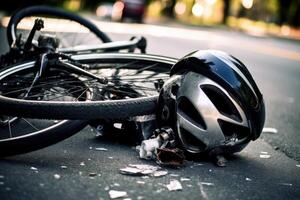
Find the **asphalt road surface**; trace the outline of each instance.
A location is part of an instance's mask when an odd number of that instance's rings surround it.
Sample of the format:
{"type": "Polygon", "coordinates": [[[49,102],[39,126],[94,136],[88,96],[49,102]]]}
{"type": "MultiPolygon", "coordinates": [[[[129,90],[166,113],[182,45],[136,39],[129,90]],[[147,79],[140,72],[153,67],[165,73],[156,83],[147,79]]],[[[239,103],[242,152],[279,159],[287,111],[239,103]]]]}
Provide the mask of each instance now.
{"type": "Polygon", "coordinates": [[[300,116],[300,107],[298,102],[300,98],[300,67],[300,46],[298,42],[261,36],[252,36],[224,30],[182,27],[178,26],[168,27],[161,26],[112,24],[100,22],[97,24],[115,40],[128,39],[133,35],[144,35],[148,41],[148,53],[170,56],[179,58],[195,50],[204,49],[216,49],[223,50],[237,57],[246,64],[253,75],[265,98],[267,113],[265,127],[273,128],[273,132],[263,133],[261,138],[249,145],[245,150],[230,158],[226,168],[217,168],[208,160],[189,161],[179,169],[166,168],[168,175],[161,177],[138,177],[119,174],[119,169],[131,164],[149,164],[157,166],[155,162],[140,160],[134,147],[119,140],[106,140],[95,137],[95,133],[88,127],[71,138],[50,147],[31,153],[7,158],[0,160],[0,199],[109,199],[109,190],[127,191],[127,198],[134,199],[300,199],[300,139],[298,135],[300,116]],[[168,191],[166,186],[172,180],[179,180],[183,187],[181,191],[168,191]],[[108,151],[95,151],[96,147],[103,147],[108,151]]]}

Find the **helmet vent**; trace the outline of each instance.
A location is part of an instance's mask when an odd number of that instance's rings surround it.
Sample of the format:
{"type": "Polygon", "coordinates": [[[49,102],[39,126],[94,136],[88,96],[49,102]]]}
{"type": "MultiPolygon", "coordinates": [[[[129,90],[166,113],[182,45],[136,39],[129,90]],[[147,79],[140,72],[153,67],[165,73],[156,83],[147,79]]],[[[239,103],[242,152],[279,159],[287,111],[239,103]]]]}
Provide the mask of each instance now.
{"type": "Polygon", "coordinates": [[[190,101],[189,99],[185,97],[181,97],[178,104],[178,108],[177,112],[189,121],[200,128],[206,130],[207,128],[207,127],[202,117],[195,107],[194,106],[190,101]]]}
{"type": "Polygon", "coordinates": [[[180,132],[182,141],[185,147],[190,150],[195,151],[201,152],[206,150],[207,147],[202,141],[197,138],[192,134],[186,130],[184,128],[180,127],[180,132]]]}
{"type": "Polygon", "coordinates": [[[218,111],[222,114],[228,117],[241,122],[242,120],[242,119],[238,111],[234,105],[231,101],[221,90],[214,86],[210,85],[202,85],[201,87],[204,92],[212,102],[215,106],[218,111]]]}
{"type": "Polygon", "coordinates": [[[227,141],[231,139],[235,138],[239,140],[248,137],[250,135],[250,131],[249,128],[233,124],[219,119],[218,122],[221,128],[223,133],[225,136],[227,141]]]}

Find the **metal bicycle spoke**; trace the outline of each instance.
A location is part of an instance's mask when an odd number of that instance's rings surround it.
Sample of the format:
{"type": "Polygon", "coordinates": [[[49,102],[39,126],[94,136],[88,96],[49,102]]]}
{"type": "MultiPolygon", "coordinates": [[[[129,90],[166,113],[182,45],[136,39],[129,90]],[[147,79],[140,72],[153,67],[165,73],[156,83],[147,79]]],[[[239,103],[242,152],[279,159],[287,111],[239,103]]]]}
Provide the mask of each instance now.
{"type": "MultiPolygon", "coordinates": [[[[169,70],[173,63],[167,60],[163,62],[155,59],[143,58],[143,55],[134,57],[126,54],[116,54],[117,60],[113,57],[106,57],[102,54],[91,54],[92,59],[75,59],[76,62],[83,63],[79,67],[89,73],[81,73],[80,70],[73,70],[59,66],[50,66],[32,87],[32,81],[35,75],[34,63],[28,66],[24,65],[24,67],[14,68],[6,73],[0,71],[0,95],[25,101],[30,100],[38,102],[83,102],[124,100],[142,97],[152,97],[157,95],[160,89],[156,84],[169,78],[169,70]],[[97,77],[105,77],[108,81],[105,85],[99,81],[97,77]],[[30,92],[25,98],[22,94],[26,93],[31,86],[30,92]]],[[[39,132],[49,127],[54,127],[62,121],[54,120],[44,120],[25,117],[20,117],[0,127],[0,146],[2,141],[13,140],[20,138],[32,137],[31,132],[39,132]]]]}

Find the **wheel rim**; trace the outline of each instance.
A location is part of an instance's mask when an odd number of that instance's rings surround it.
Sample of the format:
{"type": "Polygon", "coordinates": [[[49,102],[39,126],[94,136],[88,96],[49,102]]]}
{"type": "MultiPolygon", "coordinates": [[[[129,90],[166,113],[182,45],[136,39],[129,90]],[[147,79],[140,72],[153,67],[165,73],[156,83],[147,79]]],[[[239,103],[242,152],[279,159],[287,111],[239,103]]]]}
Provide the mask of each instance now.
{"type": "MultiPolygon", "coordinates": [[[[144,55],[137,56],[134,54],[87,54],[83,56],[76,56],[73,58],[83,63],[89,63],[102,62],[94,65],[90,71],[95,74],[101,72],[100,74],[108,77],[109,82],[115,84],[104,89],[102,87],[100,92],[99,89],[99,84],[89,86],[73,93],[79,95],[84,91],[90,93],[89,95],[82,99],[77,99],[77,101],[88,100],[102,100],[111,99],[115,100],[158,95],[160,85],[155,85],[155,81],[169,78],[168,77],[168,72],[170,68],[175,61],[174,59],[166,58],[163,59],[160,57],[144,55]],[[108,65],[113,61],[113,65],[108,65]],[[162,64],[162,67],[157,65],[162,64]],[[95,95],[96,92],[98,96],[95,95]]],[[[25,64],[16,66],[4,71],[0,72],[0,92],[2,96],[12,97],[22,99],[21,95],[16,93],[25,92],[26,88],[16,88],[16,85],[27,86],[23,83],[21,84],[16,82],[9,85],[7,80],[15,80],[20,82],[22,81],[21,76],[15,77],[13,76],[21,72],[25,72],[33,68],[35,62],[30,62],[25,64]],[[15,94],[11,88],[13,88],[17,91],[15,94]]],[[[15,139],[28,136],[34,132],[38,133],[39,130],[36,129],[36,120],[24,118],[21,118],[16,122],[17,126],[26,125],[32,130],[24,134],[12,136],[11,125],[13,124],[8,124],[0,129],[0,133],[9,132],[9,138],[1,138],[0,140],[15,139]]],[[[49,127],[56,126],[62,122],[51,120],[38,120],[38,124],[42,122],[44,126],[40,130],[49,127]]],[[[28,97],[37,101],[55,100],[66,101],[66,99],[48,98],[36,99],[39,97],[35,95],[28,97]]],[[[65,85],[66,85],[65,81],[61,81],[63,88],[66,89],[65,85]]],[[[61,83],[55,79],[54,79],[53,84],[61,83]]],[[[44,82],[41,82],[42,87],[45,88],[44,82]]],[[[76,77],[82,81],[84,81],[81,77],[76,77]]],[[[15,129],[20,129],[19,126],[15,129]]]]}

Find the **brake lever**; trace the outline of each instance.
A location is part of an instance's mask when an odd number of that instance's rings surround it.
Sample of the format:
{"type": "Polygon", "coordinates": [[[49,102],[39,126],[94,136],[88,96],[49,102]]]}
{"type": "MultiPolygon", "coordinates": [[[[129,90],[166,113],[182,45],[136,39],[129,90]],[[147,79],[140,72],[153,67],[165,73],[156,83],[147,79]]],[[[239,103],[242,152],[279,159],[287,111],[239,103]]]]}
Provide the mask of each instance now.
{"type": "Polygon", "coordinates": [[[36,18],[33,28],[31,30],[27,39],[24,46],[24,50],[30,50],[32,47],[32,43],[34,36],[36,32],[36,31],[40,31],[43,27],[44,29],[44,22],[43,20],[38,18],[37,20],[36,18]]]}

